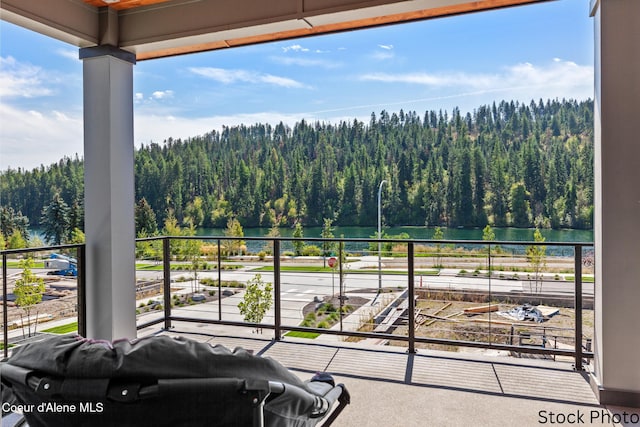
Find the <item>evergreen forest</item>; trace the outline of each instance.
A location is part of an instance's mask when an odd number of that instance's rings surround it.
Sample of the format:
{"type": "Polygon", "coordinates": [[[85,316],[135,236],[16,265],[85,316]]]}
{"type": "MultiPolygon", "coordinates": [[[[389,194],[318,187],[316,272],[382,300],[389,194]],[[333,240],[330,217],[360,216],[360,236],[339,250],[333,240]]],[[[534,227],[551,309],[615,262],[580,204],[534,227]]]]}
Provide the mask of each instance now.
{"type": "MultiPolygon", "coordinates": [[[[161,224],[169,217],[192,227],[225,227],[229,219],[235,218],[245,227],[295,226],[322,226],[325,219],[331,219],[334,225],[369,226],[377,223],[377,192],[382,179],[388,182],[381,188],[385,225],[418,225],[460,227],[508,226],[517,227],[592,228],[593,211],[593,101],[543,100],[526,104],[508,100],[479,107],[471,113],[428,111],[421,115],[413,111],[372,113],[368,122],[357,120],[331,123],[300,121],[293,126],[257,124],[229,127],[184,140],[172,139],[139,147],[135,153],[136,211],[145,210],[161,224]]],[[[0,173],[0,204],[4,216],[15,216],[19,223],[39,226],[62,205],[68,219],[67,229],[82,228],[83,160],[76,157],[31,170],[9,169],[0,173]]],[[[154,229],[137,229],[145,234],[154,233],[154,229]]]]}

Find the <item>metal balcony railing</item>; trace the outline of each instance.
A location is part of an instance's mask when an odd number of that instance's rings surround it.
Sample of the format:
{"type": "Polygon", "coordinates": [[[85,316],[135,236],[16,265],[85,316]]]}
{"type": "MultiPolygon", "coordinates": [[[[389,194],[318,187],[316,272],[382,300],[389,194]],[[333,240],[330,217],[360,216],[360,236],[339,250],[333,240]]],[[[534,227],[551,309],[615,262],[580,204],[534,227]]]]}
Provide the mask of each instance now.
{"type": "MultiPolygon", "coordinates": [[[[232,327],[272,330],[276,341],[289,334],[312,338],[323,334],[345,340],[367,340],[404,346],[412,354],[420,348],[453,348],[466,347],[504,351],[516,356],[572,358],[576,370],[582,370],[584,360],[592,357],[594,283],[592,278],[593,244],[578,242],[527,242],[314,238],[185,236],[177,237],[164,236],[137,239],[138,279],[146,279],[138,285],[138,329],[160,324],[168,330],[177,322],[192,322],[232,327]],[[243,286],[258,275],[272,286],[271,308],[259,322],[246,322],[237,304],[244,297],[243,286]]],[[[78,260],[77,303],[78,333],[86,332],[85,299],[85,245],[65,245],[49,247],[2,251],[3,281],[3,354],[8,355],[10,322],[8,304],[11,288],[19,271],[8,277],[8,263],[15,258],[55,252],[72,252],[78,260]]]]}

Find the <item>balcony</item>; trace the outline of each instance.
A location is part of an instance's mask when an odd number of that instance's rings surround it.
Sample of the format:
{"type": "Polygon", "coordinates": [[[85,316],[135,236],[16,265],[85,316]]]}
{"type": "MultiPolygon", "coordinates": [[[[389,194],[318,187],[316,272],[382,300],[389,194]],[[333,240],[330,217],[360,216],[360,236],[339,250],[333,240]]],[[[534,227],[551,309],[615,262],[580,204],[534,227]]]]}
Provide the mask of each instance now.
{"type": "MultiPolygon", "coordinates": [[[[420,426],[426,418],[438,425],[456,425],[476,417],[479,424],[500,425],[526,420],[525,425],[554,420],[554,415],[579,417],[605,423],[614,414],[624,415],[624,408],[611,412],[600,407],[586,378],[592,353],[594,291],[592,243],[565,243],[417,240],[242,238],[202,236],[149,238],[137,240],[137,336],[156,334],[182,335],[201,341],[243,347],[276,359],[292,370],[304,372],[329,371],[353,389],[354,405],[339,419],[339,425],[376,425],[380,419],[420,426]],[[238,308],[248,282],[257,277],[273,286],[271,307],[259,322],[247,323],[238,308]],[[296,256],[303,247],[312,256],[296,256]]],[[[3,251],[3,345],[5,356],[25,339],[19,308],[12,305],[13,287],[20,272],[15,263],[18,258],[44,258],[61,251],[77,258],[78,277],[46,276],[50,291],[46,301],[38,304],[39,330],[56,332],[55,325],[68,325],[76,320],[81,335],[86,325],[84,245],[67,246],[3,251]]]]}

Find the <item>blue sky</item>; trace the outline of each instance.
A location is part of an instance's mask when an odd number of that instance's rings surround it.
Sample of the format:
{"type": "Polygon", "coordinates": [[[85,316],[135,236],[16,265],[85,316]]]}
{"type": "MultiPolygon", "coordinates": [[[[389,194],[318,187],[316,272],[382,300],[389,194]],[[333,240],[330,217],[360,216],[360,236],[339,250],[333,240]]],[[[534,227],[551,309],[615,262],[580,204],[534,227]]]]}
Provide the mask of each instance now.
{"type": "MultiPolygon", "coordinates": [[[[302,119],[335,123],[356,118],[368,122],[372,112],[416,111],[421,116],[428,110],[450,111],[457,106],[463,113],[496,101],[513,99],[528,103],[533,99],[570,98],[581,100],[593,97],[593,21],[588,15],[589,0],[560,0],[546,3],[365,30],[140,62],[134,68],[134,136],[136,144],[200,135],[225,125],[284,122],[290,125],[302,119]]],[[[66,156],[82,155],[82,66],[75,47],[0,21],[0,169],[46,166],[66,156]]]]}

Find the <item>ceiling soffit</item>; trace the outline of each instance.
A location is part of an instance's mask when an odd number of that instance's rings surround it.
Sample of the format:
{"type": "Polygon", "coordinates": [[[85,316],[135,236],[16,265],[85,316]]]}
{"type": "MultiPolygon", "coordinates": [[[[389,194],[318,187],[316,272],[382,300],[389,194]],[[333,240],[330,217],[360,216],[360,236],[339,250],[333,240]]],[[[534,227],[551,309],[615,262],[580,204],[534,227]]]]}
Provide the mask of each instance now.
{"type": "Polygon", "coordinates": [[[417,20],[553,0],[309,0],[121,0],[106,7],[104,0],[1,0],[0,5],[0,18],[81,47],[109,44],[131,52],[140,60],[288,39],[417,20]]]}

